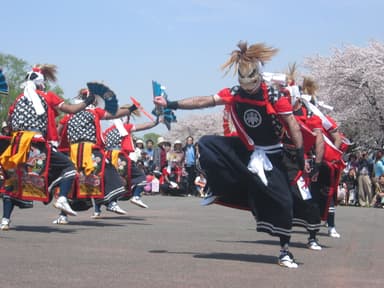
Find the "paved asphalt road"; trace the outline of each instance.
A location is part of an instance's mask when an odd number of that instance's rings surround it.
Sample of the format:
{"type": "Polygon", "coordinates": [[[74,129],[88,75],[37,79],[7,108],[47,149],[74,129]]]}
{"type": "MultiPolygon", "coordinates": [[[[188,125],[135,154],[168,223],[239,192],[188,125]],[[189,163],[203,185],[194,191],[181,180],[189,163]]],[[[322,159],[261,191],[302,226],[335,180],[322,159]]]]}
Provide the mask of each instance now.
{"type": "Polygon", "coordinates": [[[150,205],[150,209],[142,209],[128,202],[121,202],[121,206],[129,211],[128,216],[119,216],[103,210],[104,219],[90,220],[91,211],[82,212],[67,225],[50,224],[57,214],[57,210],[51,205],[47,207],[37,202],[35,208],[23,210],[15,208],[11,231],[0,231],[1,256],[0,261],[0,288],[16,287],[31,288],[37,287],[41,288],[122,287],[190,288],[260,287],[382,287],[384,283],[384,209],[345,207],[338,206],[336,221],[342,239],[328,238],[325,226],[319,234],[320,243],[325,247],[322,251],[312,251],[306,248],[307,234],[300,228],[295,229],[292,238],[291,250],[300,264],[299,268],[294,270],[278,266],[276,262],[279,251],[277,238],[255,231],[255,223],[250,213],[215,205],[201,208],[198,198],[188,197],[144,196],[144,201],[150,205]]]}

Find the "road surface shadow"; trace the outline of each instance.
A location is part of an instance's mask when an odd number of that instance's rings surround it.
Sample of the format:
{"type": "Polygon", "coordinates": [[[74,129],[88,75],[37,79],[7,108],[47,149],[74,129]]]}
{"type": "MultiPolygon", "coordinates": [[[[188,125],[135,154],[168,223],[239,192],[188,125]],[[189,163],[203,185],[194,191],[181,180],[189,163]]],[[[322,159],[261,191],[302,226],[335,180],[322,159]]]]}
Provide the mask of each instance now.
{"type": "MultiPolygon", "coordinates": [[[[77,229],[63,229],[63,227],[64,225],[58,226],[28,226],[18,225],[11,228],[13,229],[11,230],[29,232],[48,233],[73,233],[77,232],[77,229]]],[[[69,224],[67,225],[64,226],[66,226],[71,225],[69,224]]]]}
{"type": "MultiPolygon", "coordinates": [[[[70,226],[82,226],[99,227],[107,227],[105,226],[112,227],[120,227],[125,226],[125,225],[113,223],[110,223],[102,221],[98,221],[99,219],[98,220],[94,220],[76,221],[71,222],[65,226],[71,225],[70,226]]],[[[100,220],[102,220],[101,218],[100,220]]]]}
{"type": "MultiPolygon", "coordinates": [[[[239,240],[241,241],[222,240],[216,240],[217,242],[228,243],[237,243],[256,244],[274,245],[280,245],[280,242],[275,240],[261,240],[249,241],[245,241],[239,240]]],[[[290,242],[289,246],[291,247],[302,248],[307,248],[307,243],[297,242],[290,242]]],[[[320,243],[320,245],[324,248],[329,248],[329,247],[320,243]]]]}
{"type": "MultiPolygon", "coordinates": [[[[124,216],[120,217],[118,216],[114,216],[112,217],[103,217],[96,219],[89,220],[85,221],[73,222],[74,225],[95,226],[116,226],[137,225],[152,225],[154,224],[148,223],[140,223],[139,221],[144,221],[147,219],[143,218],[124,216]],[[125,221],[124,223],[118,224],[114,223],[114,224],[108,222],[108,220],[118,220],[125,221]]],[[[69,223],[72,224],[72,222],[69,223]]]]}
{"type": "Polygon", "coordinates": [[[232,261],[249,262],[256,263],[277,264],[277,256],[270,255],[256,254],[251,254],[229,253],[212,253],[190,252],[179,252],[164,250],[150,250],[149,253],[155,253],[160,254],[167,253],[165,254],[193,255],[194,258],[204,259],[227,260],[232,261]]]}
{"type": "MultiPolygon", "coordinates": [[[[254,242],[258,244],[273,245],[280,245],[279,241],[269,240],[258,240],[254,242]]],[[[306,248],[307,250],[307,243],[299,242],[292,242],[292,240],[289,244],[289,247],[302,248],[306,248]]],[[[324,245],[321,243],[319,243],[322,248],[329,248],[328,246],[324,245]]]]}
{"type": "Polygon", "coordinates": [[[120,220],[137,221],[145,221],[148,219],[139,217],[131,216],[126,216],[122,215],[120,216],[107,216],[94,220],[102,220],[106,219],[116,220],[120,220]]]}

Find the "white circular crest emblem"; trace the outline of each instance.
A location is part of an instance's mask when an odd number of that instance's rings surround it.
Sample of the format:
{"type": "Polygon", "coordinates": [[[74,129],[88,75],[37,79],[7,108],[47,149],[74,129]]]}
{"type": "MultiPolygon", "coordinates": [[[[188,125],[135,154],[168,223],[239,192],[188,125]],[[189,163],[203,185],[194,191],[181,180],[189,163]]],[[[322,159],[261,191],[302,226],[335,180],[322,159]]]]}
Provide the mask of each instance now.
{"type": "Polygon", "coordinates": [[[254,128],[259,126],[262,122],[262,118],[260,113],[257,110],[253,109],[248,109],[250,110],[246,110],[244,114],[244,122],[245,122],[247,126],[254,128]]]}

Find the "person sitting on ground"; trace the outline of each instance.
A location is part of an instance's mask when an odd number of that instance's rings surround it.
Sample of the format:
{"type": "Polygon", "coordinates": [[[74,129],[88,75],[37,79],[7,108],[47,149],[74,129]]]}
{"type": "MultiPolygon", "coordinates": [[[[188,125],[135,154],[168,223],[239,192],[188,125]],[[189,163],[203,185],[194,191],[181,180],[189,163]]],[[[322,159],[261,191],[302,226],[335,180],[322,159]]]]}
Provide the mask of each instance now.
{"type": "Polygon", "coordinates": [[[378,180],[375,184],[375,188],[374,192],[375,192],[371,206],[377,208],[384,208],[384,174],[382,174],[378,179],[378,180]]]}
{"type": "Polygon", "coordinates": [[[194,182],[195,186],[196,189],[200,196],[201,197],[205,197],[205,188],[207,184],[207,180],[205,176],[204,177],[204,173],[200,172],[198,176],[196,177],[194,182]]]}
{"type": "Polygon", "coordinates": [[[168,165],[164,166],[161,172],[161,175],[159,179],[160,188],[160,192],[164,195],[177,196],[184,196],[183,191],[180,185],[176,181],[176,175],[173,170],[174,164],[173,165],[171,161],[170,165],[168,165]]]}

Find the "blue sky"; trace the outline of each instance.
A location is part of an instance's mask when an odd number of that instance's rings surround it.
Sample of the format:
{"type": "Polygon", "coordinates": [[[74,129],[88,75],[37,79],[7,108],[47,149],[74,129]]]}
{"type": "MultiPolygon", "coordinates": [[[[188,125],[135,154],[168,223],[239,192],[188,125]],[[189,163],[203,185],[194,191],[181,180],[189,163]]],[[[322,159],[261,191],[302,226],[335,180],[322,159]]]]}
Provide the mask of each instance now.
{"type": "MultiPolygon", "coordinates": [[[[87,81],[104,81],[117,93],[121,104],[129,103],[129,97],[134,96],[150,111],[152,107],[152,93],[151,80],[155,80],[165,85],[170,98],[175,100],[191,96],[210,95],[224,87],[236,84],[236,79],[229,76],[223,77],[220,67],[241,39],[251,44],[261,42],[280,49],[279,53],[266,65],[265,71],[283,72],[289,63],[301,63],[305,57],[317,55],[327,56],[331,54],[333,48],[340,48],[344,45],[366,46],[370,40],[384,41],[383,19],[384,1],[380,0],[359,1],[355,0],[282,1],[222,0],[188,0],[138,1],[108,0],[25,1],[13,0],[1,2],[2,37],[0,41],[0,52],[13,55],[30,63],[52,63],[58,66],[58,84],[63,88],[66,98],[72,98],[87,81]]],[[[183,112],[178,111],[176,116],[181,117],[183,112]]]]}

